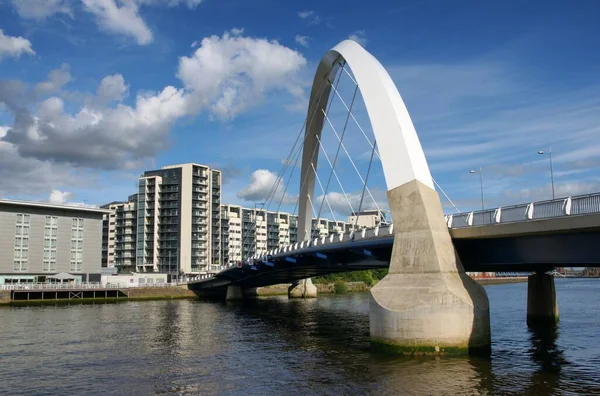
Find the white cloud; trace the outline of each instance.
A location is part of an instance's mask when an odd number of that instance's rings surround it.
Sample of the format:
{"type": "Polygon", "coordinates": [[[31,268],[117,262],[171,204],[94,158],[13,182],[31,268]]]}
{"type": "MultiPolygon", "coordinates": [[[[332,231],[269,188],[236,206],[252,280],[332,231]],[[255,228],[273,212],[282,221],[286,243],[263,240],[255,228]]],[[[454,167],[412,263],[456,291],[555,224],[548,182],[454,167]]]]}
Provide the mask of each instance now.
{"type": "Polygon", "coordinates": [[[306,11],[302,11],[298,12],[299,19],[300,18],[306,21],[307,21],[308,25],[315,25],[320,23],[322,19],[321,18],[321,17],[312,10],[304,10],[306,11]]]}
{"type": "Polygon", "coordinates": [[[100,27],[112,33],[121,34],[132,37],[141,45],[147,45],[154,39],[151,31],[138,13],[138,4],[133,1],[128,1],[121,3],[121,6],[117,5],[115,0],[81,0],[85,6],[87,11],[93,13],[97,18],[100,27]]]}
{"type": "Polygon", "coordinates": [[[70,73],[70,69],[67,64],[63,64],[59,69],[55,69],[50,72],[48,76],[47,80],[37,84],[35,88],[35,94],[39,96],[54,94],[60,92],[66,84],[72,81],[73,79],[70,73]]]}
{"type": "Polygon", "coordinates": [[[348,39],[352,40],[364,47],[366,47],[367,43],[366,34],[365,30],[357,30],[348,36],[348,39]]]}
{"type": "Polygon", "coordinates": [[[203,111],[220,118],[231,119],[244,110],[259,103],[262,97],[276,91],[284,91],[293,97],[297,96],[298,73],[307,62],[302,55],[273,41],[225,34],[221,37],[215,36],[203,39],[200,46],[190,57],[181,57],[178,75],[183,83],[183,88],[168,86],[158,92],[137,93],[133,106],[118,102],[128,95],[128,87],[120,74],[106,76],[98,85],[96,96],[87,94],[87,99],[69,102],[71,96],[60,90],[72,78],[66,65],[50,73],[47,81],[39,84],[31,91],[20,81],[0,81],[0,102],[14,118],[14,123],[4,134],[1,141],[22,158],[95,169],[133,169],[169,146],[168,137],[171,126],[183,117],[195,115],[203,111]]]}
{"type": "Polygon", "coordinates": [[[230,30],[231,34],[235,36],[239,36],[239,35],[243,34],[244,30],[243,28],[235,28],[235,27],[230,30]]]}
{"type": "Polygon", "coordinates": [[[252,172],[250,179],[250,183],[244,187],[237,193],[237,197],[246,201],[253,202],[266,202],[266,208],[272,209],[276,207],[281,203],[285,205],[290,204],[296,204],[298,197],[289,193],[285,189],[285,185],[286,181],[282,179],[277,183],[278,175],[266,169],[260,169],[252,172]]]}
{"type": "Polygon", "coordinates": [[[298,12],[298,16],[302,19],[306,19],[314,15],[314,11],[308,10],[304,11],[302,11],[298,12]]]}
{"type": "Polygon", "coordinates": [[[304,47],[309,47],[309,42],[308,44],[309,38],[308,36],[296,35],[295,38],[295,42],[304,47]]]}
{"type": "Polygon", "coordinates": [[[272,193],[273,187],[277,180],[277,174],[265,169],[260,169],[252,172],[250,183],[237,193],[238,198],[248,201],[263,201],[269,198],[272,193]]]}
{"type": "Polygon", "coordinates": [[[68,0],[13,0],[12,2],[20,17],[27,19],[41,20],[58,13],[62,13],[72,15],[68,0]]]}
{"type": "Polygon", "coordinates": [[[0,61],[3,56],[19,57],[23,54],[35,55],[35,53],[33,49],[30,41],[22,37],[17,37],[9,36],[5,35],[2,29],[0,29],[0,61]]]}
{"type": "Polygon", "coordinates": [[[97,90],[97,96],[101,103],[105,104],[109,103],[113,101],[120,101],[127,97],[129,93],[129,86],[126,85],[123,76],[120,74],[116,74],[107,76],[102,80],[97,90]]]}
{"type": "Polygon", "coordinates": [[[58,189],[53,189],[55,190],[52,190],[49,196],[49,202],[55,204],[66,204],[73,196],[73,194],[69,192],[57,190],[58,189]]]}
{"type": "MultiPolygon", "coordinates": [[[[81,0],[84,10],[95,15],[100,28],[114,34],[118,34],[134,38],[139,45],[146,45],[153,41],[153,34],[139,13],[139,8],[143,6],[165,7],[173,7],[184,5],[193,10],[204,1],[202,0],[81,0]]],[[[13,0],[12,2],[19,16],[26,19],[42,20],[59,13],[63,13],[75,18],[71,6],[72,0],[13,0]]]]}
{"type": "Polygon", "coordinates": [[[251,105],[257,103],[264,92],[275,90],[283,90],[295,96],[303,95],[298,76],[299,71],[306,65],[306,60],[301,54],[282,45],[275,41],[232,35],[226,32],[222,37],[212,36],[203,39],[198,49],[189,57],[181,57],[178,74],[187,89],[192,91],[188,103],[193,110],[208,106],[214,115],[222,119],[230,119],[251,105]]]}
{"type": "Polygon", "coordinates": [[[383,190],[371,188],[371,196],[366,191],[363,200],[361,207],[361,202],[362,191],[344,194],[340,192],[328,192],[326,195],[327,199],[323,201],[323,194],[315,198],[315,210],[317,213],[321,207],[321,217],[325,217],[332,216],[331,209],[335,214],[336,219],[340,219],[340,216],[349,216],[352,211],[365,210],[374,209],[378,208],[387,211],[389,208],[386,192],[383,190]]]}

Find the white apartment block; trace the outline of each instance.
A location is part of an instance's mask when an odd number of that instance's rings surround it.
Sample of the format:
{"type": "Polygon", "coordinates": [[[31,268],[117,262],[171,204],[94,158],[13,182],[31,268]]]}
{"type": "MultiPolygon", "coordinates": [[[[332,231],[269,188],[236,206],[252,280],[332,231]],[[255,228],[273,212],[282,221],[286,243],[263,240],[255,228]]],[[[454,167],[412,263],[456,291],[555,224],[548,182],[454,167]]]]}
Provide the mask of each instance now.
{"type": "Polygon", "coordinates": [[[113,211],[108,217],[108,224],[106,228],[104,250],[108,267],[112,256],[115,266],[123,271],[134,270],[140,272],[157,272],[192,275],[218,271],[222,265],[221,250],[221,215],[220,211],[221,183],[221,172],[204,165],[192,163],[165,166],[159,169],[145,172],[138,180],[138,192],[126,203],[113,203],[108,205],[113,211]],[[118,224],[122,226],[119,245],[116,240],[120,229],[118,224]],[[111,225],[110,220],[114,214],[115,225],[111,225]],[[135,252],[130,250],[135,239],[135,252]],[[115,243],[111,244],[111,237],[114,233],[115,243]],[[134,212],[136,218],[128,221],[134,212]],[[123,221],[118,223],[119,215],[123,221]]]}
{"type": "MultiPolygon", "coordinates": [[[[263,254],[270,250],[298,242],[298,224],[297,216],[284,212],[265,211],[259,208],[246,208],[236,205],[221,205],[223,255],[222,263],[231,263],[243,260],[254,255],[263,254]]],[[[343,221],[333,221],[325,219],[313,219],[313,236],[326,236],[348,231],[351,225],[343,221]]]]}
{"type": "Polygon", "coordinates": [[[128,198],[128,202],[112,202],[101,207],[110,211],[110,213],[104,215],[103,223],[102,267],[112,268],[116,267],[128,272],[135,271],[136,265],[136,244],[137,222],[137,193],[128,198]]]}

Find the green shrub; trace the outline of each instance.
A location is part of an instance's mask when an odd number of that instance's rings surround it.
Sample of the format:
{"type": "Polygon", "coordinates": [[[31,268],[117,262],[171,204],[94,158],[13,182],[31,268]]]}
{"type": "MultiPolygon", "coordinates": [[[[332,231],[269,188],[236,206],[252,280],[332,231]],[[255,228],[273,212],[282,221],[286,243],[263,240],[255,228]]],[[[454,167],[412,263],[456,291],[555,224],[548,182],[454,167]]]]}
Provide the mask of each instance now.
{"type": "Polygon", "coordinates": [[[341,280],[337,280],[334,284],[334,290],[335,294],[343,294],[347,292],[348,290],[348,288],[345,282],[341,280]]]}

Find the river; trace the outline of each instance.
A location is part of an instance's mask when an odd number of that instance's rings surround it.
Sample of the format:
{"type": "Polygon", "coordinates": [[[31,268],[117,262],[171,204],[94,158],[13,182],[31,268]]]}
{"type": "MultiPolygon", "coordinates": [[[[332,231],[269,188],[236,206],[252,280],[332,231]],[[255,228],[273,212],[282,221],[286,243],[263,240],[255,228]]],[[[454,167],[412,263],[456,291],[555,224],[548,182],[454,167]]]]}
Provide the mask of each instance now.
{"type": "Polygon", "coordinates": [[[557,331],[533,332],[526,327],[526,283],[486,286],[491,305],[492,359],[465,358],[408,358],[387,356],[372,352],[369,347],[368,293],[320,296],[315,300],[289,300],[284,296],[235,303],[182,300],[89,305],[8,307],[0,309],[0,395],[33,395],[108,395],[321,394],[327,395],[362,394],[564,394],[573,393],[600,394],[600,279],[556,279],[561,321],[557,331]]]}

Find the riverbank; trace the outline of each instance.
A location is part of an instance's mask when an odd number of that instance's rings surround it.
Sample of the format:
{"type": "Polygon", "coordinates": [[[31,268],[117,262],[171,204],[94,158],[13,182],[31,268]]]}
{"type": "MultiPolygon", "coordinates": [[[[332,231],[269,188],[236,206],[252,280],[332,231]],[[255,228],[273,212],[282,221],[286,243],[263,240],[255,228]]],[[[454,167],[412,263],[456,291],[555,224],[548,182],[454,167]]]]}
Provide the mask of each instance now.
{"type": "MultiPolygon", "coordinates": [[[[11,291],[0,291],[0,306],[5,305],[19,306],[28,305],[44,305],[67,304],[96,303],[108,303],[134,301],[172,300],[175,299],[197,299],[197,295],[189,289],[184,285],[173,287],[150,287],[122,289],[128,297],[110,298],[92,298],[37,300],[25,300],[15,301],[11,300],[11,291]]],[[[317,283],[315,285],[319,294],[339,294],[357,292],[365,292],[370,290],[371,286],[364,282],[343,282],[343,286],[341,287],[335,283],[317,283]]],[[[244,290],[244,297],[259,297],[283,295],[287,295],[290,284],[280,284],[269,286],[244,290]]],[[[518,278],[480,278],[474,280],[483,285],[515,283],[526,282],[528,277],[520,277],[518,278]]]]}
{"type": "Polygon", "coordinates": [[[81,298],[63,299],[31,300],[11,300],[11,291],[0,291],[0,305],[20,306],[29,305],[45,305],[68,304],[105,303],[109,303],[133,301],[171,300],[180,299],[193,299],[197,298],[196,294],[187,288],[187,286],[162,287],[154,287],[132,288],[121,289],[126,293],[127,297],[112,298],[81,298]]]}

